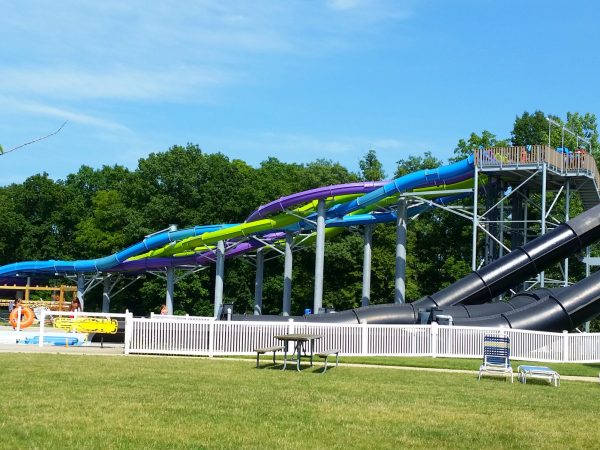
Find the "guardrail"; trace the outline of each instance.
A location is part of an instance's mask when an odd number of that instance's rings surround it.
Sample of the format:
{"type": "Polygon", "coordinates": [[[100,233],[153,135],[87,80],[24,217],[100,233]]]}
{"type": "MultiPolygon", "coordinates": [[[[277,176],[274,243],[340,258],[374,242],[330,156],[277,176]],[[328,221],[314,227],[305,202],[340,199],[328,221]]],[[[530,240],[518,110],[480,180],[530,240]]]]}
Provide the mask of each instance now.
{"type": "Polygon", "coordinates": [[[483,337],[487,335],[501,335],[511,338],[511,354],[513,359],[546,362],[600,362],[600,333],[553,333],[501,328],[488,328],[430,325],[313,324],[303,322],[246,322],[203,320],[180,320],[126,317],[125,353],[161,354],[210,356],[225,355],[253,355],[255,348],[279,345],[273,336],[288,333],[302,333],[321,334],[323,338],[315,342],[315,351],[319,352],[327,348],[339,348],[342,354],[352,356],[418,356],[472,358],[482,358],[483,337]]]}
{"type": "Polygon", "coordinates": [[[595,182],[596,188],[600,188],[600,174],[595,161],[591,154],[584,152],[574,152],[564,153],[558,152],[555,148],[544,145],[531,145],[529,146],[501,147],[493,147],[475,150],[475,165],[480,168],[501,168],[505,166],[515,167],[534,166],[540,166],[544,163],[547,163],[549,169],[554,171],[562,175],[576,175],[581,174],[593,178],[595,182]]]}

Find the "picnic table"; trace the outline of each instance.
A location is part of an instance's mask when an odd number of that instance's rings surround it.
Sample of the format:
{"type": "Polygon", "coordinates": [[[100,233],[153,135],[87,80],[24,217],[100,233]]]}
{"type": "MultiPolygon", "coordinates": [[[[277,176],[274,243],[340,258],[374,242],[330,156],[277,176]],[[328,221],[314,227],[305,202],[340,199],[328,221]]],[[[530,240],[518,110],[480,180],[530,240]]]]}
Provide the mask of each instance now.
{"type": "MultiPolygon", "coordinates": [[[[294,355],[296,355],[297,370],[300,371],[300,367],[303,350],[306,356],[306,351],[304,348],[304,344],[308,342],[310,343],[310,366],[313,367],[314,347],[314,342],[322,337],[322,335],[302,333],[297,333],[295,334],[288,334],[275,336],[275,339],[282,341],[285,343],[294,342],[294,350],[288,361],[294,361],[294,355]]],[[[282,371],[286,369],[288,360],[288,346],[284,344],[284,363],[282,371]]]]}
{"type": "Polygon", "coordinates": [[[525,385],[528,377],[533,378],[540,378],[544,379],[558,387],[560,383],[560,376],[557,372],[552,369],[548,367],[543,366],[523,365],[519,365],[518,368],[518,379],[525,385]]]}

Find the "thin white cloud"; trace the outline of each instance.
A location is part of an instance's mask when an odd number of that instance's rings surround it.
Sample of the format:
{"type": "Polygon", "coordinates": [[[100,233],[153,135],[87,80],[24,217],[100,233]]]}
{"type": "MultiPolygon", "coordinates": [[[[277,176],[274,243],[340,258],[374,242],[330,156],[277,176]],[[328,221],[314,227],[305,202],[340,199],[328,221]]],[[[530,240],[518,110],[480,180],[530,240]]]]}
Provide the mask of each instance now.
{"type": "Polygon", "coordinates": [[[0,103],[5,109],[9,110],[25,112],[40,116],[56,118],[94,127],[100,128],[112,131],[130,131],[123,125],[110,120],[105,119],[88,114],[65,109],[31,101],[26,101],[9,98],[0,98],[0,103]]]}
{"type": "Polygon", "coordinates": [[[1,90],[7,93],[36,94],[54,98],[67,99],[112,99],[129,100],[168,99],[180,98],[192,90],[198,90],[231,82],[231,76],[214,71],[182,67],[167,71],[147,71],[136,69],[117,68],[100,72],[74,68],[47,68],[36,70],[29,68],[0,70],[1,90]]]}

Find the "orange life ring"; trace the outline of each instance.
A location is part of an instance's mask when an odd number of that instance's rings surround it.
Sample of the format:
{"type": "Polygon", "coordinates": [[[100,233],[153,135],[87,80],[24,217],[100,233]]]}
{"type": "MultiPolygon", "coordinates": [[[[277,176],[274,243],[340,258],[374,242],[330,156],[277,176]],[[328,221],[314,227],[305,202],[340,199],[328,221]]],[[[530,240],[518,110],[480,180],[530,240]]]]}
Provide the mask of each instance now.
{"type": "Polygon", "coordinates": [[[20,328],[23,329],[31,326],[33,322],[35,317],[34,313],[32,309],[28,307],[22,307],[18,308],[14,308],[9,317],[9,322],[15,330],[17,328],[19,309],[21,310],[21,315],[22,315],[21,319],[20,328]]]}

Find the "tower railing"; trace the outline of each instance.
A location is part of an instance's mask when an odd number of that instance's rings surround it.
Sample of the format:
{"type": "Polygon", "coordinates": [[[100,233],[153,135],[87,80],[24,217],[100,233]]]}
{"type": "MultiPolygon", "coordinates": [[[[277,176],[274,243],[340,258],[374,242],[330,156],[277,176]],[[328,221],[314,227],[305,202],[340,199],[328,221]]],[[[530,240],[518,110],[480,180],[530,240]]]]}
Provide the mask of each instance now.
{"type": "Polygon", "coordinates": [[[527,146],[501,147],[492,147],[475,150],[475,164],[479,169],[508,167],[512,168],[540,166],[545,162],[549,170],[564,176],[583,175],[594,179],[596,189],[600,188],[600,174],[595,160],[592,155],[580,149],[575,151],[561,152],[552,147],[545,145],[531,145],[527,146]]]}

